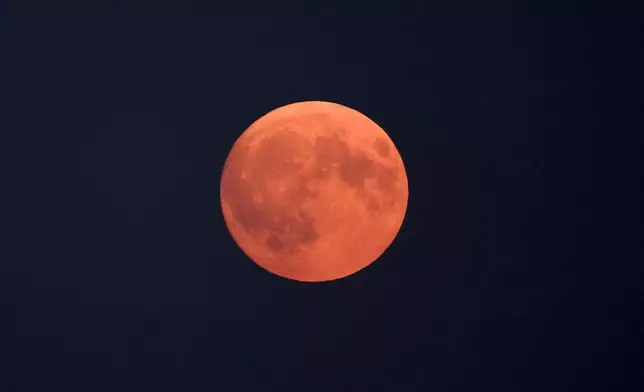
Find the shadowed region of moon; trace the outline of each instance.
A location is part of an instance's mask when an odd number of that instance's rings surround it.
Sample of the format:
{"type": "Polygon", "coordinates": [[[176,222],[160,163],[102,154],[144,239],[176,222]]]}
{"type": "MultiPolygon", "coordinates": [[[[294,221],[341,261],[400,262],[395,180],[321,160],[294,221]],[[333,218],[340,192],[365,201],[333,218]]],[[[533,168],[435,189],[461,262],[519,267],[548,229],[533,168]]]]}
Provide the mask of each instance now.
{"type": "Polygon", "coordinates": [[[260,266],[280,276],[302,281],[325,281],[347,276],[367,266],[381,255],[391,243],[402,225],[407,203],[407,179],[402,161],[393,143],[379,126],[357,111],[329,102],[301,102],[276,109],[253,123],[235,143],[227,159],[221,179],[221,200],[225,221],[234,239],[244,252],[260,266]]]}
{"type": "Polygon", "coordinates": [[[230,160],[230,166],[222,178],[222,197],[229,203],[234,219],[249,233],[260,236],[264,232],[268,233],[265,243],[273,250],[295,251],[297,245],[311,243],[318,237],[312,220],[305,211],[297,208],[299,202],[316,194],[307,189],[304,184],[297,184],[293,181],[304,166],[291,160],[300,150],[298,136],[292,132],[280,131],[262,141],[252,160],[247,160],[248,152],[240,149],[245,148],[240,145],[239,160],[230,160]],[[279,189],[272,188],[269,179],[277,181],[289,182],[287,194],[282,194],[279,189]],[[286,199],[291,200],[291,205],[281,204],[286,199]]]}

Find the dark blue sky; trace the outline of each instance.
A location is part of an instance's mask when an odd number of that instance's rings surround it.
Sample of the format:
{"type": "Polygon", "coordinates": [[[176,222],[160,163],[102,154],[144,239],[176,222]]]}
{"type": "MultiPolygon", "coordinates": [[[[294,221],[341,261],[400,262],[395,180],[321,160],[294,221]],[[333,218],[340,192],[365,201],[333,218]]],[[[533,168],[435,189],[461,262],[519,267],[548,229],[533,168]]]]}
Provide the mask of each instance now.
{"type": "Polygon", "coordinates": [[[641,105],[642,92],[634,87],[638,25],[612,21],[597,9],[566,13],[559,9],[532,11],[472,7],[450,10],[421,9],[404,17],[393,16],[311,17],[222,17],[212,10],[181,8],[175,15],[146,12],[83,9],[54,13],[53,5],[19,9],[2,20],[2,93],[10,102],[3,114],[3,212],[9,225],[8,246],[3,247],[1,296],[9,339],[1,391],[513,391],[637,390],[635,337],[643,330],[637,311],[642,275],[625,269],[641,261],[626,244],[641,239],[638,196],[623,184],[642,184],[637,172],[639,144],[626,130],[644,124],[628,115],[641,105]],[[388,131],[406,163],[410,189],[408,214],[398,239],[381,259],[353,277],[324,284],[305,284],[281,279],[258,268],[239,251],[225,228],[219,205],[219,175],[234,139],[255,119],[278,106],[301,100],[329,100],[361,110],[388,131]]]}

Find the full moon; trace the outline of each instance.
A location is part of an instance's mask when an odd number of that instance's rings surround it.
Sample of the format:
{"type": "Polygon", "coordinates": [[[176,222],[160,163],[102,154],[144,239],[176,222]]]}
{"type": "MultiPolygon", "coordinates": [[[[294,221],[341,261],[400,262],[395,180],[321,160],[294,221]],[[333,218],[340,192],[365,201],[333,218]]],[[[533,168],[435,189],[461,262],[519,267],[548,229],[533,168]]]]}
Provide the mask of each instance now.
{"type": "Polygon", "coordinates": [[[224,220],[234,240],[247,256],[264,269],[285,278],[307,282],[320,282],[343,278],[363,269],[380,257],[392,243],[400,229],[407,209],[408,183],[403,161],[396,147],[385,131],[373,121],[358,111],[339,104],[319,101],[309,101],[290,104],[273,110],[251,124],[235,142],[226,160],[221,178],[220,195],[224,220]]]}

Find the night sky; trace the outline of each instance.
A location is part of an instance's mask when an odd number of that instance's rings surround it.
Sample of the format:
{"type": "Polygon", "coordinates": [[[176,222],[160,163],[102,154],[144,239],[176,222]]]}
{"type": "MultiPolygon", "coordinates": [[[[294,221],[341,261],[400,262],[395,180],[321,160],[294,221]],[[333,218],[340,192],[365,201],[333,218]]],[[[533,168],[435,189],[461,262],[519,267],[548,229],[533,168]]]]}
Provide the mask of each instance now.
{"type": "Polygon", "coordinates": [[[532,11],[477,6],[431,9],[381,12],[380,17],[319,11],[323,18],[284,13],[277,17],[225,17],[214,9],[180,6],[159,11],[78,8],[60,11],[52,4],[3,10],[0,20],[2,121],[2,221],[8,224],[0,255],[2,326],[7,342],[1,346],[0,391],[509,391],[639,391],[643,376],[637,340],[644,330],[641,312],[641,256],[633,252],[643,243],[638,189],[641,145],[629,128],[641,131],[643,103],[635,60],[644,46],[637,35],[642,23],[610,20],[600,9],[565,12],[562,7],[532,11]],[[355,108],[381,125],[395,142],[406,165],[410,194],[407,215],[398,238],[378,261],[352,277],[321,284],[300,283],[275,276],[253,264],[234,243],[224,223],[219,202],[219,183],[224,161],[236,138],[257,118],[281,105],[304,100],[327,100],[355,108]]]}

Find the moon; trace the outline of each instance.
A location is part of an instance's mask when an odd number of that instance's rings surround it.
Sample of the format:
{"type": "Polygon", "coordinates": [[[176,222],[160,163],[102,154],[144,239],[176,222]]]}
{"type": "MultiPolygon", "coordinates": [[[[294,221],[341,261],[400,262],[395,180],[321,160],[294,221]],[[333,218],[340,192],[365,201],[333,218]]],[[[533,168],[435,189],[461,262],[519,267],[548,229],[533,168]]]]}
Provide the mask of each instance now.
{"type": "Polygon", "coordinates": [[[285,105],[266,114],[250,125],[235,142],[225,162],[221,178],[220,197],[224,220],[234,240],[247,256],[264,269],[281,277],[304,282],[321,282],[343,278],[362,270],[381,256],[392,243],[402,226],[408,203],[408,183],[403,161],[394,143],[381,127],[362,113],[340,104],[320,101],[307,101],[285,105]]]}

